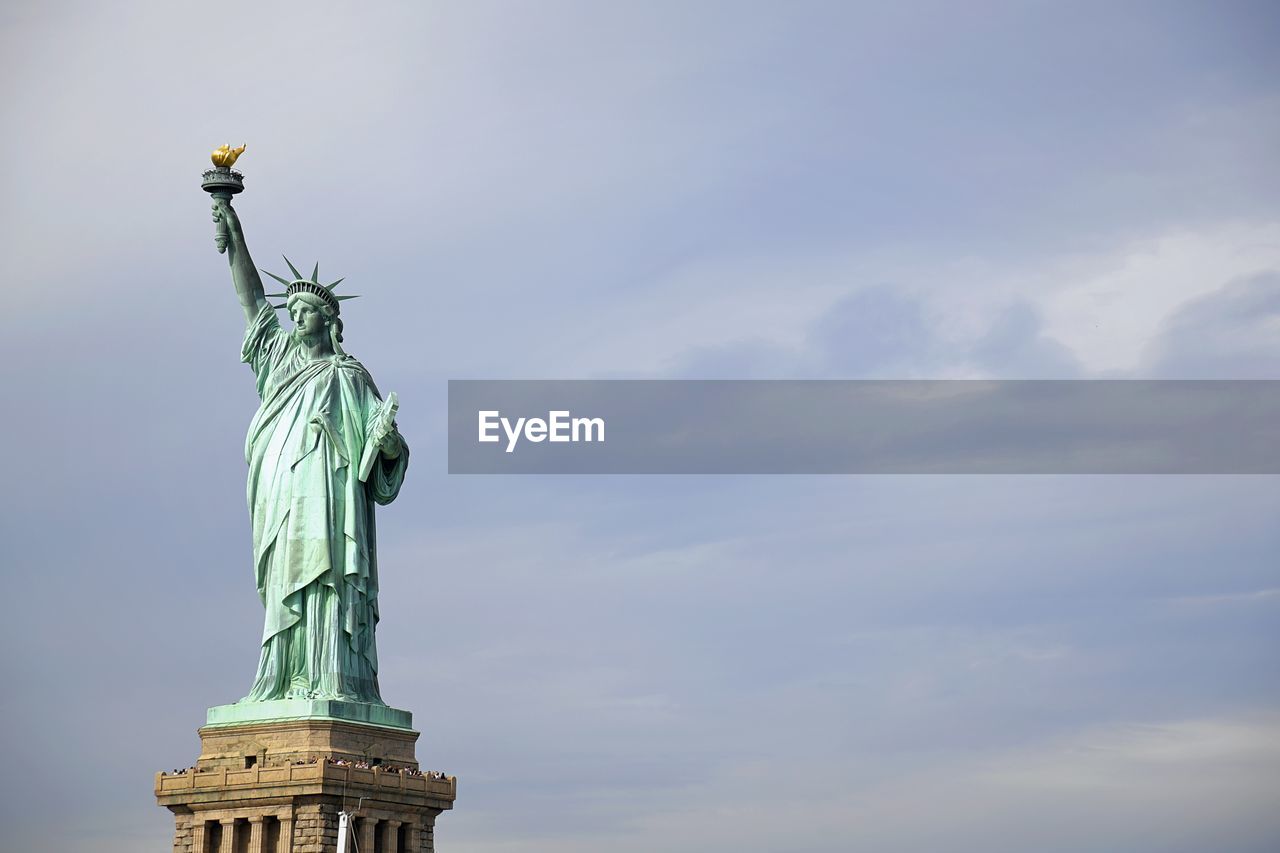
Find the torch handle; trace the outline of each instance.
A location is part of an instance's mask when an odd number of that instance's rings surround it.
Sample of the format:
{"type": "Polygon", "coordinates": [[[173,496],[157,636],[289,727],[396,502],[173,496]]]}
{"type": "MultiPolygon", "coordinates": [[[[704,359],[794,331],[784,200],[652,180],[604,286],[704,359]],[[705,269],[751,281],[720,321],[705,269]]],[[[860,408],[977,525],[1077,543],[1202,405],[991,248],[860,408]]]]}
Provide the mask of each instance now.
{"type": "MultiPolygon", "coordinates": [[[[215,227],[215,233],[214,240],[217,250],[220,254],[225,253],[229,239],[229,233],[227,225],[224,219],[220,216],[217,220],[215,227]]],[[[215,199],[230,202],[232,193],[219,191],[215,191],[210,194],[215,199]]]]}

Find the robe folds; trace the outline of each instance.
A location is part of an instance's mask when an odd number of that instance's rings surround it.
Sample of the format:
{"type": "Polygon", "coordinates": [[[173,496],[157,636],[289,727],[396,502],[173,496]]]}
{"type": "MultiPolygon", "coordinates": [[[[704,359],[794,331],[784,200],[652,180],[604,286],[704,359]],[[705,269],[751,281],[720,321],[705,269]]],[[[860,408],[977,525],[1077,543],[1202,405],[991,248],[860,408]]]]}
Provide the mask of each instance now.
{"type": "Polygon", "coordinates": [[[312,359],[291,333],[281,328],[273,308],[265,306],[247,328],[241,358],[253,368],[261,403],[246,436],[245,454],[248,465],[247,497],[252,523],[256,585],[266,613],[258,673],[246,701],[298,698],[344,699],[382,704],[377,683],[376,625],[378,584],[374,505],[390,503],[398,495],[408,462],[407,446],[394,461],[379,456],[365,483],[359,480],[359,466],[381,399],[374,382],[360,362],[345,354],[312,359]]]}

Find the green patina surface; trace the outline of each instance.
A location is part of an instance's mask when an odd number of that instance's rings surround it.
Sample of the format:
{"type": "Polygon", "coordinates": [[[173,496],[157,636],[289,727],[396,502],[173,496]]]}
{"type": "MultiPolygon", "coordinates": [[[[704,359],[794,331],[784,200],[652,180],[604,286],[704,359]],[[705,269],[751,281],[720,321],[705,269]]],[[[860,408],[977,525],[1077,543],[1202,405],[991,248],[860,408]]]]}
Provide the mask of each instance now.
{"type": "Polygon", "coordinates": [[[409,711],[394,708],[381,704],[324,699],[279,699],[281,700],[247,701],[208,708],[206,726],[240,725],[250,723],[302,719],[328,719],[364,723],[400,729],[412,729],[412,715],[409,711]]]}
{"type": "Polygon", "coordinates": [[[342,349],[341,299],[332,292],[337,283],[320,284],[317,269],[307,279],[289,263],[292,279],[270,274],[285,285],[284,302],[295,328],[282,328],[247,249],[241,224],[227,193],[205,187],[214,195],[214,217],[225,240],[232,278],[247,323],[241,358],[251,369],[261,404],[249,427],[244,450],[248,471],[247,498],[253,534],[252,572],[266,615],[257,673],[247,696],[238,703],[210,708],[208,724],[217,725],[272,719],[331,718],[407,728],[411,721],[409,713],[387,707],[380,696],[375,638],[379,586],[374,517],[376,505],[389,504],[398,495],[409,460],[408,448],[395,426],[395,395],[384,402],[367,369],[342,349]]]}

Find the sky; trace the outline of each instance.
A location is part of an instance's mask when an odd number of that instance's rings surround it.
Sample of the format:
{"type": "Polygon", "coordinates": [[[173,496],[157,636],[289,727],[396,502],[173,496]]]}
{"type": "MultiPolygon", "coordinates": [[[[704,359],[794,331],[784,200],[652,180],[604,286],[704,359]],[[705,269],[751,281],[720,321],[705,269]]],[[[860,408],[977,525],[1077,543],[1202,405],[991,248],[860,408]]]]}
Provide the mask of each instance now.
{"type": "Polygon", "coordinates": [[[472,2],[462,3],[9,3],[0,14],[0,114],[8,141],[0,219],[7,309],[0,318],[8,461],[0,512],[6,597],[0,847],[88,853],[167,849],[173,821],[152,797],[153,772],[193,763],[206,708],[244,696],[253,675],[263,615],[253,586],[242,443],[257,397],[238,355],[243,321],[198,181],[212,147],[247,142],[238,208],[257,265],[282,273],[282,254],[363,297],[344,303],[345,344],[402,403],[398,421],[414,454],[402,496],[379,513],[382,696],[415,714],[422,766],[459,776],[459,801],[436,827],[440,851],[881,851],[1266,852],[1280,847],[1280,484],[1274,476],[902,477],[465,477],[446,474],[445,399],[448,378],[1280,378],[1280,17],[1273,3],[472,2]]]}

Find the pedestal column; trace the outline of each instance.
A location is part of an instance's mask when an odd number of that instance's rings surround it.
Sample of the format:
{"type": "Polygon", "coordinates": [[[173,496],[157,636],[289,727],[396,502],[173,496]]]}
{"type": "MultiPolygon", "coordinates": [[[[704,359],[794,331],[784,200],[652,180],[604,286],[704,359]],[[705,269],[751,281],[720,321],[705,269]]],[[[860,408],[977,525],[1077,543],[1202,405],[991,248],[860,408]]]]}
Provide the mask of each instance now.
{"type": "Polygon", "coordinates": [[[234,853],[235,819],[224,818],[219,821],[221,825],[221,839],[218,853],[234,853]]]}
{"type": "Polygon", "coordinates": [[[248,853],[263,853],[263,833],[264,827],[263,822],[264,818],[260,815],[255,815],[248,818],[249,828],[248,853]]]}
{"type": "Polygon", "coordinates": [[[361,819],[359,827],[359,841],[358,843],[360,851],[375,851],[375,834],[377,830],[377,820],[370,817],[366,817],[361,819]]]}
{"type": "Polygon", "coordinates": [[[293,853],[294,822],[291,815],[279,818],[280,828],[279,841],[277,853],[293,853]]]}

